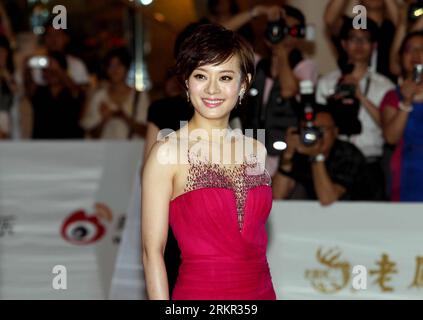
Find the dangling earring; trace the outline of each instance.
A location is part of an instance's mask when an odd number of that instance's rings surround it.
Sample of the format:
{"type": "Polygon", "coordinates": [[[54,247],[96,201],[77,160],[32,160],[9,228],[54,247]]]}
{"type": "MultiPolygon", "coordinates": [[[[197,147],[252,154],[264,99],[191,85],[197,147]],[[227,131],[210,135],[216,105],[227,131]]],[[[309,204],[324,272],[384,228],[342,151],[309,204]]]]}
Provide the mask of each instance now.
{"type": "Polygon", "coordinates": [[[188,91],[186,91],[187,98],[187,102],[190,103],[190,96],[188,91]]]}
{"type": "Polygon", "coordinates": [[[243,97],[244,99],[245,91],[241,91],[239,95],[239,105],[243,104],[242,103],[243,97]]]}

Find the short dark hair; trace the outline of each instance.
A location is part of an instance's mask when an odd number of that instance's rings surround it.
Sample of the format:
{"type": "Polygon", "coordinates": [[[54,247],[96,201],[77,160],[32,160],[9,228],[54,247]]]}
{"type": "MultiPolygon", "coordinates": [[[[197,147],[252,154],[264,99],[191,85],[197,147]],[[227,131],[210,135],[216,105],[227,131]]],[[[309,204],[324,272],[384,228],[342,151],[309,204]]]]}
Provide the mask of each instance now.
{"type": "Polygon", "coordinates": [[[110,63],[113,58],[117,58],[124,66],[127,70],[129,70],[132,62],[132,58],[131,55],[128,50],[124,47],[117,47],[119,48],[114,48],[107,52],[104,58],[104,67],[106,70],[110,63]]]}
{"type": "Polygon", "coordinates": [[[209,64],[217,65],[223,63],[236,54],[240,60],[240,67],[242,78],[247,84],[248,88],[251,83],[246,75],[250,74],[253,78],[255,73],[254,58],[254,53],[252,48],[248,42],[234,32],[216,24],[206,24],[198,27],[181,45],[174,70],[176,75],[183,86],[186,87],[185,82],[196,68],[209,64]]]}
{"type": "Polygon", "coordinates": [[[195,23],[191,23],[182,30],[178,35],[175,41],[174,48],[174,58],[176,59],[181,49],[181,47],[183,43],[188,37],[192,35],[195,30],[200,26],[204,24],[199,22],[193,22],[195,23]]]}
{"type": "Polygon", "coordinates": [[[379,40],[379,28],[376,22],[369,18],[367,18],[367,28],[365,29],[357,29],[355,28],[353,23],[353,19],[349,17],[344,17],[344,22],[341,28],[340,33],[340,38],[343,40],[348,40],[349,35],[352,30],[359,30],[367,32],[370,34],[370,39],[373,44],[379,40]]]}
{"type": "Polygon", "coordinates": [[[306,24],[306,20],[304,14],[298,9],[290,5],[283,5],[283,9],[285,10],[286,15],[295,19],[299,21],[301,25],[305,25],[306,24]]]}

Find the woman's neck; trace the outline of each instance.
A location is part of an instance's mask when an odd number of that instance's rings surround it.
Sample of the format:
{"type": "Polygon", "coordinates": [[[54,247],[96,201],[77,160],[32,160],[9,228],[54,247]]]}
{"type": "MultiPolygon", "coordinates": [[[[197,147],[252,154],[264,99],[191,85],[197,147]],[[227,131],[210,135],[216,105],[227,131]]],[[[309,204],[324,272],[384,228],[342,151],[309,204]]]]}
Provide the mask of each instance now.
{"type": "Polygon", "coordinates": [[[211,141],[216,135],[221,137],[225,137],[230,132],[229,123],[229,114],[225,118],[209,120],[211,119],[206,119],[200,116],[195,113],[194,117],[188,123],[188,130],[189,134],[194,130],[200,130],[201,138],[203,140],[211,141]]]}

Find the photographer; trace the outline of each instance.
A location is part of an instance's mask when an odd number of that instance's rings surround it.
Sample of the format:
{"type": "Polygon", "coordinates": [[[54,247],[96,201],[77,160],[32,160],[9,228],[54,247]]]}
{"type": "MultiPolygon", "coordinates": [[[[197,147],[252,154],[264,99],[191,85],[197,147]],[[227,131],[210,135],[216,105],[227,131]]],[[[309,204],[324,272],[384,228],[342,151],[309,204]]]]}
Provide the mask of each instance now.
{"type": "Polygon", "coordinates": [[[266,129],[266,145],[268,152],[267,166],[270,174],[273,175],[277,169],[277,163],[281,152],[274,149],[273,144],[276,140],[283,138],[287,128],[296,125],[298,119],[296,97],[298,90],[298,82],[302,80],[310,80],[315,83],[317,79],[317,69],[315,64],[312,60],[305,58],[300,48],[305,41],[305,17],[301,11],[291,6],[286,5],[281,8],[279,14],[270,18],[265,36],[265,40],[269,47],[270,57],[261,59],[257,64],[255,77],[249,92],[249,97],[241,112],[244,116],[243,123],[243,128],[266,129]]]}
{"type": "Polygon", "coordinates": [[[35,60],[28,59],[25,64],[24,79],[26,99],[30,102],[31,108],[32,128],[29,130],[33,139],[79,139],[83,137],[83,132],[79,124],[79,122],[84,102],[84,95],[78,86],[76,86],[66,73],[67,67],[66,56],[59,52],[51,52],[47,58],[46,65],[41,64],[35,60]],[[40,79],[47,85],[39,85],[34,82],[33,75],[34,69],[41,71],[42,78],[40,79]],[[33,61],[36,61],[31,68],[33,61]]]}
{"type": "Polygon", "coordinates": [[[423,169],[421,164],[423,160],[423,137],[421,126],[423,118],[423,31],[419,31],[408,34],[404,40],[400,50],[400,58],[402,70],[402,78],[399,86],[395,89],[387,93],[382,103],[381,110],[381,114],[383,131],[386,141],[391,144],[396,146],[390,165],[391,170],[390,193],[392,201],[423,201],[423,169]]]}
{"type": "Polygon", "coordinates": [[[321,133],[321,136],[314,145],[310,146],[305,145],[296,127],[288,128],[286,137],[287,147],[282,154],[278,170],[273,179],[273,199],[318,199],[322,205],[329,205],[338,200],[364,200],[368,194],[364,191],[365,165],[365,158],[358,149],[351,144],[337,139],[338,129],[330,113],[321,110],[316,112],[314,124],[321,133]]]}
{"type": "Polygon", "coordinates": [[[365,156],[369,170],[374,180],[378,182],[378,200],[385,200],[385,182],[381,162],[384,142],[380,125],[380,118],[379,107],[386,92],[392,89],[393,85],[389,79],[379,74],[369,70],[369,63],[377,38],[377,26],[371,20],[367,20],[367,29],[354,29],[351,18],[343,27],[341,31],[342,45],[347,55],[347,65],[341,70],[337,70],[321,78],[317,86],[316,101],[320,104],[327,105],[331,110],[340,129],[340,138],[354,144],[365,156]]]}
{"type": "MultiPolygon", "coordinates": [[[[358,3],[366,8],[368,20],[372,20],[376,23],[380,36],[377,41],[377,49],[373,53],[374,55],[371,60],[371,64],[372,70],[389,77],[391,80],[395,80],[395,76],[390,71],[390,64],[389,53],[393,43],[395,31],[399,23],[399,6],[396,0],[360,0],[358,3]]],[[[330,0],[326,8],[324,19],[327,33],[337,54],[339,65],[345,63],[346,55],[342,43],[341,30],[344,23],[349,23],[349,17],[343,14],[350,0],[330,0]]]]}

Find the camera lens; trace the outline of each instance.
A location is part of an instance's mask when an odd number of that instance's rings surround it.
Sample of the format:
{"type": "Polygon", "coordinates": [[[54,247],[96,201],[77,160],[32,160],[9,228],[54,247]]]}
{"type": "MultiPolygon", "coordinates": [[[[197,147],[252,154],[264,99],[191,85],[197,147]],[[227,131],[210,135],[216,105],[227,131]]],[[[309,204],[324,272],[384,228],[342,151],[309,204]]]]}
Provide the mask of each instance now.
{"type": "Polygon", "coordinates": [[[308,127],[307,126],[301,129],[301,140],[304,146],[312,146],[317,143],[318,140],[322,137],[322,133],[321,131],[318,127],[314,126],[308,127]]]}
{"type": "Polygon", "coordinates": [[[267,26],[265,35],[267,40],[273,44],[276,44],[282,41],[286,35],[286,26],[285,21],[281,19],[282,20],[273,21],[269,22],[267,26]]]}

